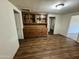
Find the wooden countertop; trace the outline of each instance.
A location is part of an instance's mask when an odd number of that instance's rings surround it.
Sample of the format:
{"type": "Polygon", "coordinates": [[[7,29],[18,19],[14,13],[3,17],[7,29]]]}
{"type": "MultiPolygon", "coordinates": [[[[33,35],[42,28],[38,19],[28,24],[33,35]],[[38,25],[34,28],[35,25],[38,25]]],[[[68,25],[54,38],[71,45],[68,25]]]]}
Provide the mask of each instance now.
{"type": "Polygon", "coordinates": [[[23,24],[26,25],[47,25],[47,23],[25,23],[27,24],[23,24]]]}

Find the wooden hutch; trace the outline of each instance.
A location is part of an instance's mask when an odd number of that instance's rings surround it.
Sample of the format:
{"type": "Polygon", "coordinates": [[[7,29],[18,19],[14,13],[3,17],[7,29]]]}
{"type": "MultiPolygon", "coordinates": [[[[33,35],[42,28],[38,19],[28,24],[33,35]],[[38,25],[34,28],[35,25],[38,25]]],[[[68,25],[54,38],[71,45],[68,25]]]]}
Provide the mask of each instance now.
{"type": "Polygon", "coordinates": [[[30,12],[29,10],[23,9],[22,13],[23,19],[23,23],[24,27],[23,32],[24,30],[24,38],[33,37],[46,36],[47,36],[47,14],[42,14],[30,12]]]}

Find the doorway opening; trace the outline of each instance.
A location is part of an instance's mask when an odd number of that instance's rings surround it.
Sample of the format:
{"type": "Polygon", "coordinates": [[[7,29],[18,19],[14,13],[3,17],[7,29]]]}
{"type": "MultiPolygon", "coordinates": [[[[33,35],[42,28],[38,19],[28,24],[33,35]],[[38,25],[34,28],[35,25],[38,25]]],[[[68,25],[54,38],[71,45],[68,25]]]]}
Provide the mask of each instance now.
{"type": "Polygon", "coordinates": [[[20,39],[20,20],[19,22],[20,18],[19,12],[18,12],[15,10],[13,10],[14,12],[15,21],[17,33],[18,39],[20,39]]]}
{"type": "Polygon", "coordinates": [[[54,33],[55,21],[56,18],[54,17],[49,17],[50,21],[49,24],[50,22],[50,26],[49,35],[53,35],[54,33]]]}

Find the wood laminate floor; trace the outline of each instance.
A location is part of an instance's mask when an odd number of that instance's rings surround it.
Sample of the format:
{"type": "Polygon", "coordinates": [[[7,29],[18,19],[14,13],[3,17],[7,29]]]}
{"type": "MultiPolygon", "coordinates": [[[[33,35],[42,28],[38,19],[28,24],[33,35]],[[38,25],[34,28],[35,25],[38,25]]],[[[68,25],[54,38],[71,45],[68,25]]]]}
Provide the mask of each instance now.
{"type": "Polygon", "coordinates": [[[60,35],[51,35],[47,37],[32,38],[22,40],[21,43],[20,47],[14,58],[15,59],[79,59],[79,44],[71,39],[65,37],[60,35]]]}

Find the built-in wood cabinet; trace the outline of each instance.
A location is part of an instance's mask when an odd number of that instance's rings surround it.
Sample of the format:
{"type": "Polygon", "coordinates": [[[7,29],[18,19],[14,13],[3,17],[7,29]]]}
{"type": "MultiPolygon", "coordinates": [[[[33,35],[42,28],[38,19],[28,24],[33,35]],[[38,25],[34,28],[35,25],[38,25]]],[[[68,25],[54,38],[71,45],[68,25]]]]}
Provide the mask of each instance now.
{"type": "Polygon", "coordinates": [[[36,37],[43,36],[47,36],[47,29],[45,25],[26,25],[28,26],[24,26],[24,36],[25,38],[30,37],[36,37]]]}
{"type": "Polygon", "coordinates": [[[30,12],[22,11],[23,21],[24,27],[23,32],[24,30],[24,38],[31,37],[36,37],[43,36],[47,36],[47,14],[43,14],[30,12]]]}

